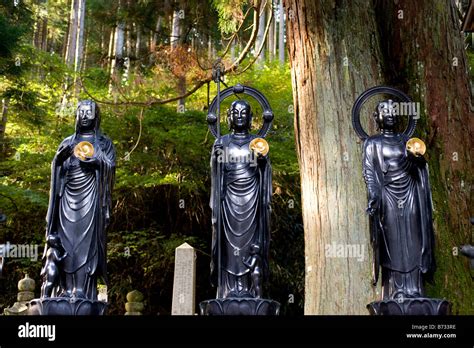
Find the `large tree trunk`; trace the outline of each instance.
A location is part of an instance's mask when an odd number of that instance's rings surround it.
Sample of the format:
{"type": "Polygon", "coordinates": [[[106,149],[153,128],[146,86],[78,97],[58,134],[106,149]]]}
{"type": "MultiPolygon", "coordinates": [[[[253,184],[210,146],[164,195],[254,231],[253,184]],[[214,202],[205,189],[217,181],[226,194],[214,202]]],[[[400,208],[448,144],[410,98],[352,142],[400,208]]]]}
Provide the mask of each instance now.
{"type": "Polygon", "coordinates": [[[365,305],[376,298],[370,282],[369,234],[367,217],[365,213],[366,193],[361,171],[361,150],[351,126],[350,115],[352,104],[360,92],[372,86],[380,84],[380,73],[377,63],[379,57],[375,18],[371,4],[364,1],[341,2],[338,7],[334,7],[334,1],[316,1],[309,0],[287,2],[288,44],[294,97],[295,131],[300,168],[302,196],[302,207],[305,235],[306,274],[305,283],[305,314],[368,314],[365,305]],[[364,259],[339,257],[335,258],[326,257],[326,247],[332,244],[343,246],[351,245],[364,248],[364,259]]]}
{"type": "Polygon", "coordinates": [[[397,5],[392,1],[386,0],[378,3],[377,13],[386,13],[385,17],[379,20],[380,32],[386,38],[381,41],[385,58],[385,75],[389,84],[401,88],[417,102],[421,102],[421,112],[417,134],[427,142],[427,159],[430,166],[430,176],[435,210],[436,254],[438,268],[436,273],[434,286],[427,287],[429,295],[455,300],[453,312],[474,313],[474,294],[467,260],[461,257],[453,257],[453,248],[463,244],[473,244],[469,217],[474,215],[472,194],[474,166],[474,115],[464,43],[454,2],[450,1],[438,1],[434,7],[431,0],[418,1],[400,0],[397,5]]]}
{"type": "Polygon", "coordinates": [[[370,285],[370,270],[368,218],[364,213],[367,202],[366,190],[362,179],[360,147],[351,126],[350,115],[351,107],[357,96],[367,88],[381,84],[388,84],[402,89],[423,105],[417,135],[426,140],[435,210],[436,248],[439,269],[435,275],[435,286],[428,286],[428,296],[453,299],[454,312],[472,313],[474,301],[467,260],[452,256],[453,247],[470,242],[468,218],[472,211],[472,174],[473,134],[472,107],[463,42],[451,2],[439,2],[436,7],[429,1],[359,1],[343,2],[328,0],[315,2],[310,0],[294,1],[288,0],[286,6],[288,29],[287,34],[292,75],[295,112],[295,132],[301,173],[302,205],[305,233],[306,276],[305,293],[305,314],[367,314],[365,304],[381,298],[370,285]],[[353,258],[333,258],[325,256],[325,247],[330,243],[364,246],[364,261],[360,262],[353,258]]]}

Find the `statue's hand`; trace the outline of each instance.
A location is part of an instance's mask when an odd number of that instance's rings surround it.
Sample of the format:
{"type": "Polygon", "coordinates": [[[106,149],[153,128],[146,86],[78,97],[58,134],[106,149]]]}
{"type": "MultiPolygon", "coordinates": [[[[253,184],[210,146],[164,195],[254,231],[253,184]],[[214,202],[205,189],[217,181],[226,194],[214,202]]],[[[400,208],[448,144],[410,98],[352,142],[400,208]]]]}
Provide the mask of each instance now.
{"type": "Polygon", "coordinates": [[[378,202],[378,198],[374,197],[373,197],[369,199],[368,206],[366,210],[366,211],[370,216],[374,216],[374,215],[377,211],[378,202]]]}
{"type": "Polygon", "coordinates": [[[65,161],[73,154],[74,150],[73,146],[69,144],[70,145],[65,145],[64,147],[60,149],[57,155],[57,158],[58,164],[62,164],[65,161]]]}
{"type": "Polygon", "coordinates": [[[95,157],[86,157],[84,160],[80,159],[81,163],[82,163],[87,166],[93,167],[97,167],[98,166],[100,162],[98,158],[94,156],[95,157]]]}

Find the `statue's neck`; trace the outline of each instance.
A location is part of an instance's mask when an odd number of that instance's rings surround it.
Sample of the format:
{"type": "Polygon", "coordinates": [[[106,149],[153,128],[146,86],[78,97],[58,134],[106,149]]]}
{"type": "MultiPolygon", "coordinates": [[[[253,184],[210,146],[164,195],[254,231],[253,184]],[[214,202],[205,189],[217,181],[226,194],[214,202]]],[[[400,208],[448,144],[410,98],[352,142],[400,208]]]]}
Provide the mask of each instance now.
{"type": "Polygon", "coordinates": [[[248,137],[249,133],[250,132],[246,129],[242,129],[244,130],[233,130],[232,135],[237,138],[244,138],[248,137]]]}
{"type": "Polygon", "coordinates": [[[382,129],[381,132],[382,135],[391,137],[395,135],[395,133],[393,129],[382,129]]]}
{"type": "Polygon", "coordinates": [[[95,131],[93,130],[82,130],[78,132],[77,136],[80,138],[94,138],[95,136],[95,131]]]}

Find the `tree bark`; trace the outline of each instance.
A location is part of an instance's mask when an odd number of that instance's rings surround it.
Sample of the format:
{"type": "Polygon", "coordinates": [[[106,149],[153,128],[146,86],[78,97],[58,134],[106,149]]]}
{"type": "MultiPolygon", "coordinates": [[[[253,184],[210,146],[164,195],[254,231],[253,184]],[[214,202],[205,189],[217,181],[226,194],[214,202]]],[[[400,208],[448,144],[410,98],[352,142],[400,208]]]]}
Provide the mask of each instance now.
{"type": "Polygon", "coordinates": [[[366,191],[361,172],[361,147],[357,145],[358,139],[351,127],[350,114],[352,104],[359,94],[368,88],[380,84],[380,70],[377,63],[380,57],[374,12],[370,2],[362,1],[341,2],[336,8],[331,0],[317,1],[286,1],[286,10],[288,29],[287,33],[294,100],[295,134],[301,175],[302,207],[305,235],[306,272],[305,277],[305,314],[368,314],[365,305],[377,298],[371,284],[368,219],[365,213],[366,191]],[[364,251],[362,259],[343,257],[326,257],[326,248],[330,245],[359,247],[364,251]]]}
{"type": "Polygon", "coordinates": [[[117,23],[115,37],[114,52],[114,56],[117,64],[117,61],[123,59],[124,40],[125,26],[124,22],[121,21],[117,23]]]}
{"type": "Polygon", "coordinates": [[[261,5],[260,9],[259,24],[257,37],[254,48],[254,55],[256,58],[258,54],[257,63],[260,64],[264,63],[265,57],[265,51],[263,48],[260,53],[258,55],[261,46],[264,45],[264,41],[265,37],[264,36],[266,24],[266,7],[265,9],[266,2],[262,2],[261,5]]]}
{"type": "Polygon", "coordinates": [[[285,60],[285,44],[284,40],[285,32],[285,20],[284,13],[283,0],[280,0],[278,9],[279,17],[280,17],[279,22],[279,33],[278,40],[279,58],[280,64],[284,64],[285,60]]]}
{"type": "Polygon", "coordinates": [[[177,47],[180,41],[181,29],[180,21],[181,23],[181,21],[179,17],[179,12],[180,11],[177,10],[173,11],[172,25],[172,29],[170,39],[170,43],[172,48],[173,48],[177,47]]]}
{"type": "Polygon", "coordinates": [[[141,49],[141,36],[142,38],[141,27],[136,23],[134,23],[135,33],[136,33],[135,50],[135,59],[139,60],[141,49]]]}
{"type": "Polygon", "coordinates": [[[75,97],[78,97],[80,91],[80,87],[77,81],[78,74],[81,70],[83,57],[84,53],[84,43],[85,21],[85,12],[86,0],[78,0],[78,18],[77,39],[75,55],[74,60],[74,69],[75,75],[74,79],[75,93],[75,97]]]}
{"type": "Polygon", "coordinates": [[[115,28],[112,28],[110,31],[109,44],[107,58],[107,69],[111,69],[113,58],[113,53],[115,38],[115,28]]]}
{"type": "MultiPolygon", "coordinates": [[[[183,21],[180,17],[180,11],[176,10],[173,13],[172,26],[172,30],[170,40],[172,52],[175,51],[178,46],[182,44],[182,37],[181,39],[183,28],[183,21]]],[[[182,95],[186,93],[186,77],[184,72],[178,75],[177,88],[178,94],[182,95]]],[[[178,112],[184,112],[185,108],[185,98],[180,98],[177,103],[177,108],[178,112]]],[[[178,54],[182,54],[182,52],[178,52],[178,54]]]]}
{"type": "Polygon", "coordinates": [[[236,61],[235,60],[236,55],[235,54],[236,42],[235,44],[236,40],[234,38],[231,43],[230,52],[231,63],[232,62],[236,61]]]}
{"type": "Polygon", "coordinates": [[[131,32],[131,29],[129,25],[127,25],[125,33],[126,40],[125,38],[126,44],[125,43],[126,50],[126,57],[130,57],[132,50],[131,32]]]}
{"type": "Polygon", "coordinates": [[[209,32],[207,44],[208,46],[208,50],[207,48],[208,54],[208,61],[210,61],[210,63],[213,59],[213,52],[212,37],[210,33],[209,32]]]}
{"type": "Polygon", "coordinates": [[[158,41],[158,34],[160,33],[162,25],[162,16],[158,16],[155,28],[155,31],[153,32],[152,39],[150,46],[150,53],[154,53],[156,50],[156,45],[158,41]]]}
{"type": "Polygon", "coordinates": [[[79,6],[79,0],[72,0],[71,2],[70,23],[69,28],[67,48],[66,47],[65,63],[70,67],[74,66],[75,59],[77,39],[77,35],[79,22],[78,23],[79,18],[78,14],[79,6]]]}
{"type": "MultiPolygon", "coordinates": [[[[109,87],[109,94],[113,94],[115,90],[114,85],[119,83],[120,79],[119,72],[123,62],[124,36],[125,24],[120,17],[117,21],[115,29],[113,51],[113,56],[111,62],[111,66],[110,75],[111,77],[109,87]]],[[[123,1],[119,0],[117,10],[118,14],[121,10],[123,1]]]]}
{"type": "MultiPolygon", "coordinates": [[[[71,14],[68,18],[67,28],[65,34],[62,47],[62,57],[64,57],[64,61],[66,61],[66,59],[68,51],[69,40],[69,36],[71,25],[71,14]]],[[[68,8],[71,8],[71,2],[75,0],[68,0],[67,4],[68,8]]]]}
{"type": "MultiPolygon", "coordinates": [[[[273,61],[275,57],[276,45],[275,35],[276,29],[277,29],[275,24],[276,24],[275,16],[273,16],[272,21],[269,28],[267,44],[268,45],[267,49],[270,62],[271,61],[273,61]]],[[[267,16],[271,16],[274,9],[273,4],[273,0],[269,2],[267,16]]]]}
{"type": "Polygon", "coordinates": [[[42,51],[47,51],[48,45],[48,18],[46,17],[41,19],[42,23],[41,43],[40,47],[42,51]]]}

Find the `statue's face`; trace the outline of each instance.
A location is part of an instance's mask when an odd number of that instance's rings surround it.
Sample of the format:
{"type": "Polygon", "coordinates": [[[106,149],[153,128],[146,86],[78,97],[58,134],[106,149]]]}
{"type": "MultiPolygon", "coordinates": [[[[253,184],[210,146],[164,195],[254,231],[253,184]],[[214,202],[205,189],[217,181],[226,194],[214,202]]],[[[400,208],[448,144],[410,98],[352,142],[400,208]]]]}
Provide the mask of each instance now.
{"type": "Polygon", "coordinates": [[[230,111],[230,117],[231,127],[236,130],[242,130],[250,128],[251,114],[250,105],[243,101],[238,101],[233,104],[230,111]]]}
{"type": "Polygon", "coordinates": [[[80,128],[86,130],[90,130],[94,128],[95,124],[95,113],[93,109],[91,104],[83,104],[78,108],[78,112],[79,124],[80,128]]]}
{"type": "Polygon", "coordinates": [[[391,100],[387,101],[386,101],[379,103],[378,108],[378,116],[377,122],[379,123],[379,127],[383,129],[392,129],[396,126],[397,122],[397,116],[395,115],[394,108],[391,102],[391,100]]]}

